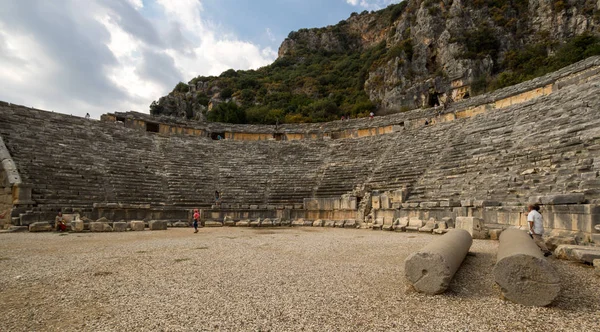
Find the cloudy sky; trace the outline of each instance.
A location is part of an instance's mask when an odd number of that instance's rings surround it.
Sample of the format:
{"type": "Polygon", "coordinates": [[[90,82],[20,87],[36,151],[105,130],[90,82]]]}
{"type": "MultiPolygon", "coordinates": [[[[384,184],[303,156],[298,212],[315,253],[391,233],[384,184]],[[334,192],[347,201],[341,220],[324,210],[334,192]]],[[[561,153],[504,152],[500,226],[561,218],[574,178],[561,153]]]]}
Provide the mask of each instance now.
{"type": "Polygon", "coordinates": [[[0,100],[57,112],[83,116],[88,112],[95,118],[106,112],[135,110],[146,113],[151,102],[166,94],[180,81],[186,82],[198,75],[217,75],[230,68],[239,69],[257,68],[269,64],[276,59],[278,47],[290,31],[334,24],[347,17],[354,11],[379,9],[399,0],[0,0],[0,100]]]}

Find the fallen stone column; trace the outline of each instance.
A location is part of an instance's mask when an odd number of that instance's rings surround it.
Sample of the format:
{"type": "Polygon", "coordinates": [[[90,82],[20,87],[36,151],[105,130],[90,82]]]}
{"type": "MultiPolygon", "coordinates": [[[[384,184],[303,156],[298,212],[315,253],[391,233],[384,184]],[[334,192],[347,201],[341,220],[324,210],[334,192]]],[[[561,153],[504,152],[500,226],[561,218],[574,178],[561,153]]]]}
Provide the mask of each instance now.
{"type": "Polygon", "coordinates": [[[471,235],[465,230],[454,229],[448,232],[442,236],[437,238],[422,249],[414,253],[405,260],[405,275],[417,291],[429,294],[440,294],[446,290],[452,278],[460,266],[466,256],[473,241],[471,235]]]}
{"type": "Polygon", "coordinates": [[[495,281],[500,286],[503,296],[512,302],[532,306],[547,306],[558,296],[560,289],[560,280],[556,272],[550,264],[544,257],[542,252],[526,232],[518,229],[507,229],[502,232],[499,238],[500,242],[497,257],[497,262],[493,270],[495,281]]]}

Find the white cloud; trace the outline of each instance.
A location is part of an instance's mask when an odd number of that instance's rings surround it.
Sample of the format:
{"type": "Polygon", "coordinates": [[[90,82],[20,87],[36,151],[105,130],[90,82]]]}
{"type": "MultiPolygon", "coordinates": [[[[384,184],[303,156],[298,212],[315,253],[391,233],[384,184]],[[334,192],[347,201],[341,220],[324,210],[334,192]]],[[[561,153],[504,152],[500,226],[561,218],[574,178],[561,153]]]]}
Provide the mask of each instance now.
{"type": "Polygon", "coordinates": [[[403,0],[346,0],[347,3],[353,6],[358,6],[368,10],[378,10],[386,7],[393,3],[398,3],[402,1],[403,0]]]}
{"type": "Polygon", "coordinates": [[[151,102],[168,93],[179,80],[187,81],[198,75],[217,75],[230,68],[239,69],[257,68],[271,63],[278,56],[275,51],[221,32],[218,25],[206,18],[201,0],[158,0],[154,2],[138,0],[85,1],[85,10],[82,15],[82,0],[67,0],[51,5],[42,0],[32,0],[36,3],[9,2],[9,8],[0,11],[0,80],[0,100],[60,112],[82,116],[89,112],[95,118],[108,112],[132,110],[146,112],[151,102]]]}

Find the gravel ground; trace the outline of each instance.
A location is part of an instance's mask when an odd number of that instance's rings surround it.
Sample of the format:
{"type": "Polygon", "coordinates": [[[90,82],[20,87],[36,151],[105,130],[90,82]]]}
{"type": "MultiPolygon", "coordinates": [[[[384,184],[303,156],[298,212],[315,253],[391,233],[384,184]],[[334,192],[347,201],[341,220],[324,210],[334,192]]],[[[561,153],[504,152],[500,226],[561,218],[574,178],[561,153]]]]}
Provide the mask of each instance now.
{"type": "Polygon", "coordinates": [[[195,235],[191,229],[172,229],[155,232],[56,234],[0,234],[0,298],[1,310],[0,331],[38,331],[42,330],[79,331],[288,330],[364,331],[368,330],[441,331],[535,330],[544,331],[597,331],[600,325],[600,279],[591,268],[579,264],[551,259],[565,286],[552,307],[542,308],[525,307],[502,300],[491,274],[498,242],[475,240],[468,256],[445,295],[431,296],[415,293],[403,277],[403,262],[408,255],[436,238],[432,235],[361,230],[309,228],[266,229],[234,228],[205,228],[195,235]]]}

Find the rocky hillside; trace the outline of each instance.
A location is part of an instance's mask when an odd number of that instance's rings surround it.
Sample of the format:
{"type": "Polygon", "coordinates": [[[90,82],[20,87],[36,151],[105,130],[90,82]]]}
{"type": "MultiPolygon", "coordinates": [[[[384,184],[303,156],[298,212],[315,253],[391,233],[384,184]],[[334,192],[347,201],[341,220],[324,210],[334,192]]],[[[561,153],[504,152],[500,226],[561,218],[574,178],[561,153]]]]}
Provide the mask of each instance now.
{"type": "Polygon", "coordinates": [[[151,104],[151,113],[213,121],[245,123],[308,122],[335,120],[343,116],[360,117],[374,111],[381,114],[445,104],[536,77],[600,52],[600,0],[408,0],[376,12],[354,13],[346,20],[325,28],[305,29],[290,33],[279,49],[279,58],[272,64],[257,70],[241,71],[229,70],[216,77],[196,77],[187,84],[180,82],[170,94],[151,104]]]}

